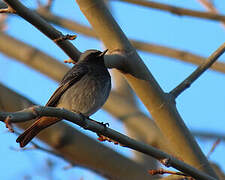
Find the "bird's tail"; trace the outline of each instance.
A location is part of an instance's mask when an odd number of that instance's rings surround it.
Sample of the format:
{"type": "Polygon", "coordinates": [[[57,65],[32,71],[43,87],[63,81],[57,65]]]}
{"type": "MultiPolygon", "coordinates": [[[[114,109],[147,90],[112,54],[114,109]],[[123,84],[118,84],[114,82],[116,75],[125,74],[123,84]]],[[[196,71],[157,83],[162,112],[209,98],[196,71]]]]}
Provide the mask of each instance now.
{"type": "Polygon", "coordinates": [[[23,147],[27,145],[40,131],[61,120],[61,119],[54,117],[42,117],[35,122],[19,136],[16,141],[18,143],[20,143],[20,147],[23,147]]]}

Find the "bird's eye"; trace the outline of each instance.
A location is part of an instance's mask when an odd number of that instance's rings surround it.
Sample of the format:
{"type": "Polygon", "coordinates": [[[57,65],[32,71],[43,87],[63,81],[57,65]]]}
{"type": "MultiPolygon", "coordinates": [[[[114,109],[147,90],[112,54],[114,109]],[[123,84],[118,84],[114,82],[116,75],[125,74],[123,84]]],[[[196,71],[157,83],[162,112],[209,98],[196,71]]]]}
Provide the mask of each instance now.
{"type": "Polygon", "coordinates": [[[97,52],[96,51],[95,56],[99,56],[101,53],[102,52],[97,52]]]}
{"type": "Polygon", "coordinates": [[[100,52],[95,52],[91,54],[91,56],[96,57],[97,57],[102,53],[100,52]]]}

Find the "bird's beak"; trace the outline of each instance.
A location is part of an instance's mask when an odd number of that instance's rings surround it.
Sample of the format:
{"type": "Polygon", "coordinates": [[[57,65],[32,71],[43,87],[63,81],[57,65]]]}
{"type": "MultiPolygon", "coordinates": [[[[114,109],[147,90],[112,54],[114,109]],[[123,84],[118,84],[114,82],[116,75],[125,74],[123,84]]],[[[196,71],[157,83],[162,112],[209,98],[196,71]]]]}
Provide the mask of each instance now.
{"type": "Polygon", "coordinates": [[[108,49],[107,49],[100,54],[99,53],[99,57],[102,57],[107,53],[108,49]]]}

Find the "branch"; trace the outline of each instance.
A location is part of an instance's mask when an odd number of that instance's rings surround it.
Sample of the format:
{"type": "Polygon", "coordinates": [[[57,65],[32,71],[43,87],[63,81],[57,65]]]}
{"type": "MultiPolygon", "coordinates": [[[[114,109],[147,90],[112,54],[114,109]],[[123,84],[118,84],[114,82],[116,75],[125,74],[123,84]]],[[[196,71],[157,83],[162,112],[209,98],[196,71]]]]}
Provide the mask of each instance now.
{"type": "Polygon", "coordinates": [[[163,91],[155,79],[149,71],[119,26],[108,10],[103,1],[99,0],[91,1],[93,0],[76,0],[81,10],[86,17],[98,36],[100,37],[104,44],[111,52],[120,51],[126,58],[123,65],[126,71],[121,71],[132,88],[146,107],[163,134],[167,137],[169,145],[178,156],[183,158],[184,161],[198,168],[214,177],[218,177],[209,165],[208,161],[204,155],[183,121],[177,110],[175,105],[171,98],[163,91]]]}
{"type": "MultiPolygon", "coordinates": [[[[135,180],[139,178],[144,180],[148,180],[151,178],[144,167],[130,159],[121,155],[110,148],[105,146],[101,143],[97,142],[92,138],[80,132],[80,131],[61,121],[53,126],[49,127],[48,130],[42,132],[36,137],[38,138],[56,151],[60,153],[66,160],[72,164],[77,164],[80,166],[87,168],[96,172],[103,176],[114,179],[126,179],[135,180]],[[118,161],[121,164],[118,167],[118,161]],[[131,170],[127,173],[127,169],[131,170]]],[[[0,110],[14,112],[25,108],[34,104],[24,97],[7,88],[0,84],[0,110]]],[[[17,126],[21,128],[25,129],[33,122],[29,122],[25,123],[18,123],[17,126]]]]}
{"type": "Polygon", "coordinates": [[[126,136],[97,122],[90,119],[84,118],[82,115],[74,113],[65,109],[60,108],[36,106],[31,108],[25,109],[21,111],[11,113],[3,112],[0,113],[0,121],[5,121],[5,119],[10,118],[10,123],[18,123],[28,121],[40,117],[44,116],[57,117],[65,119],[78,125],[86,130],[90,130],[100,135],[103,135],[118,142],[124,146],[143,153],[151,156],[155,158],[168,167],[172,167],[185,173],[190,176],[195,178],[199,180],[217,180],[202,172],[167,154],[153,147],[137,141],[126,136]]]}
{"type": "Polygon", "coordinates": [[[199,18],[208,19],[212,20],[225,22],[225,17],[224,15],[216,14],[217,13],[203,12],[194,10],[183,8],[178,7],[165,4],[150,1],[142,0],[116,0],[118,1],[122,1],[138,5],[155,9],[157,9],[169,12],[179,16],[185,15],[186,16],[198,17],[199,18]]]}
{"type": "MultiPolygon", "coordinates": [[[[159,55],[173,58],[189,63],[197,65],[199,65],[206,61],[206,58],[192,53],[173,48],[155,44],[153,44],[132,39],[129,39],[129,40],[135,48],[142,51],[151,53],[159,55]]],[[[36,11],[44,18],[44,19],[48,21],[64,28],[66,28],[77,33],[80,33],[90,37],[98,38],[96,34],[92,29],[73,20],[70,20],[66,18],[60,17],[62,16],[57,16],[48,11],[46,11],[46,9],[41,8],[36,11]]],[[[215,62],[210,68],[213,70],[220,72],[225,73],[225,63],[221,62],[215,62]]]]}
{"type": "MultiPolygon", "coordinates": [[[[203,5],[208,11],[212,13],[219,14],[219,11],[214,7],[213,3],[208,0],[198,0],[201,5],[202,3],[202,7],[203,5]]],[[[225,29],[225,22],[222,22],[222,25],[225,29]]]]}
{"type": "Polygon", "coordinates": [[[4,0],[9,6],[11,8],[20,16],[33,25],[43,33],[49,38],[55,42],[69,57],[75,61],[77,61],[79,57],[80,53],[81,52],[77,49],[67,40],[55,41],[64,37],[65,37],[62,33],[57,30],[52,26],[49,24],[44,20],[36,13],[30,10],[24,6],[17,0],[4,0]]]}
{"type": "Polygon", "coordinates": [[[209,57],[207,61],[206,61],[200,66],[189,76],[175,88],[169,93],[175,98],[179,95],[185,90],[191,86],[191,84],[205,72],[218,58],[220,56],[225,52],[225,43],[224,43],[209,57]]]}

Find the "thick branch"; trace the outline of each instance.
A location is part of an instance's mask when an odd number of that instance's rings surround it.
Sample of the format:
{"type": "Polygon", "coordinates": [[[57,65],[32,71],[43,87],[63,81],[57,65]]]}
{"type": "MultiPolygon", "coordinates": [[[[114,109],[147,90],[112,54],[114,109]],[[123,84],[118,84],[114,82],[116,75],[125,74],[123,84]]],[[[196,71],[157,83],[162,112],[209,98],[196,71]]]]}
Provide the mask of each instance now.
{"type": "MultiPolygon", "coordinates": [[[[189,63],[197,65],[200,65],[207,59],[203,57],[192,53],[173,48],[145,42],[143,42],[136,40],[129,39],[129,40],[136,49],[147,52],[159,55],[173,58],[189,63]]],[[[95,32],[90,28],[72,20],[67,19],[59,16],[54,15],[45,9],[44,8],[40,8],[39,10],[38,8],[38,13],[45,19],[50,22],[60,26],[64,28],[66,28],[77,33],[80,33],[90,37],[98,38],[95,32]]],[[[225,73],[225,63],[221,62],[216,62],[209,68],[211,69],[220,72],[225,73]]]]}
{"type": "Polygon", "coordinates": [[[63,36],[63,34],[57,30],[52,26],[46,22],[36,13],[30,10],[24,6],[17,0],[4,0],[11,8],[15,10],[17,14],[33,25],[43,33],[57,44],[70,58],[76,61],[77,61],[80,54],[80,51],[77,49],[67,40],[58,41],[58,39],[62,38],[63,36]]]}
{"type": "Polygon", "coordinates": [[[225,49],[225,43],[221,45],[204,63],[200,66],[189,76],[175,88],[169,93],[175,98],[179,95],[185,90],[190,87],[192,83],[204,73],[219,57],[220,56],[224,53],[225,49]]]}
{"type": "Polygon", "coordinates": [[[186,15],[184,16],[189,16],[196,17],[200,18],[213,20],[225,22],[225,17],[224,15],[216,14],[217,13],[203,12],[194,10],[183,8],[178,7],[169,5],[156,2],[149,1],[143,0],[116,0],[118,1],[122,1],[130,3],[147,7],[155,9],[157,9],[165,11],[181,16],[186,15]]]}
{"type": "Polygon", "coordinates": [[[120,52],[123,52],[127,58],[124,63],[124,67],[125,71],[124,75],[133,89],[142,101],[148,110],[151,114],[158,126],[164,134],[168,139],[171,147],[177,155],[178,157],[182,157],[184,161],[208,173],[213,177],[217,177],[216,175],[210,166],[206,158],[195,141],[193,137],[190,133],[186,127],[175,106],[169,97],[163,92],[161,88],[156,81],[134,49],[131,45],[126,37],[116,22],[113,18],[108,10],[101,0],[91,1],[93,0],[77,0],[78,5],[94,29],[105,45],[111,52],[120,50],[120,52]]]}
{"type": "Polygon", "coordinates": [[[9,118],[10,123],[18,123],[28,121],[35,118],[45,116],[57,117],[65,119],[78,125],[82,127],[87,130],[90,130],[98,134],[103,135],[110,138],[117,142],[118,142],[124,146],[143,153],[151,156],[157,159],[162,163],[168,167],[173,167],[197,179],[202,180],[216,180],[216,179],[207,175],[177,159],[161,151],[160,151],[153,147],[143,143],[130,138],[118,132],[92,120],[84,118],[82,115],[74,113],[65,109],[58,108],[52,107],[45,107],[38,106],[16,112],[11,113],[3,112],[0,113],[0,121],[3,121],[7,118],[9,118]]]}

